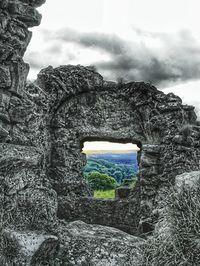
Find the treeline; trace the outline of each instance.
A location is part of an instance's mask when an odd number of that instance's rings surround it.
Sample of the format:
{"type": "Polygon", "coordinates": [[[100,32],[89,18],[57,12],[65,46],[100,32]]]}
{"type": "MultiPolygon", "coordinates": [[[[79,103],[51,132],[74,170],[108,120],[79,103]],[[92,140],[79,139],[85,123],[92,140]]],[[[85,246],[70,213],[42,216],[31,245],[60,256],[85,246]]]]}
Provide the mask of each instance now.
{"type": "Polygon", "coordinates": [[[113,177],[106,175],[108,174],[104,174],[97,172],[92,172],[88,173],[85,173],[84,176],[88,184],[93,191],[98,190],[111,190],[121,186],[127,186],[132,187],[135,185],[136,179],[124,179],[122,183],[120,185],[113,177]]]}
{"type": "Polygon", "coordinates": [[[121,164],[117,164],[100,159],[94,159],[88,158],[87,163],[87,164],[84,169],[84,173],[87,174],[94,172],[97,172],[102,174],[106,174],[106,175],[114,178],[118,184],[121,184],[122,183],[124,179],[136,179],[136,173],[134,169],[133,165],[121,164]]]}

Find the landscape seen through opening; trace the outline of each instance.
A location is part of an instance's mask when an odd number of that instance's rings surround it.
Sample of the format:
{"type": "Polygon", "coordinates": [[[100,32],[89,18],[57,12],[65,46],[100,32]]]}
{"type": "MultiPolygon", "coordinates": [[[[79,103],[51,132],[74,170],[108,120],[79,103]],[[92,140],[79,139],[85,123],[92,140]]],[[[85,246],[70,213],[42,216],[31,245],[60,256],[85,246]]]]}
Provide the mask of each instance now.
{"type": "Polygon", "coordinates": [[[136,144],[128,143],[122,143],[103,141],[85,141],[84,144],[83,150],[82,152],[86,154],[87,162],[84,168],[84,177],[92,190],[95,198],[115,198],[115,192],[116,188],[127,186],[126,187],[134,188],[137,178],[138,167],[137,152],[140,150],[136,144]]]}

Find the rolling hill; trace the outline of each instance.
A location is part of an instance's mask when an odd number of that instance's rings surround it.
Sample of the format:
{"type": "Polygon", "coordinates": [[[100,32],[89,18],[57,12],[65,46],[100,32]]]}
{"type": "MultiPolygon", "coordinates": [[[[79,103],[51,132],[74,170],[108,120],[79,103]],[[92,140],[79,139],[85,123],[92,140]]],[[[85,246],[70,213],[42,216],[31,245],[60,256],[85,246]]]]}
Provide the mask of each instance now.
{"type": "Polygon", "coordinates": [[[121,183],[124,179],[128,179],[135,178],[138,170],[137,157],[137,153],[135,152],[126,152],[128,153],[122,152],[118,153],[114,152],[103,152],[99,153],[91,153],[87,154],[87,163],[84,169],[85,174],[93,172],[98,172],[106,174],[115,178],[118,183],[121,183]]]}

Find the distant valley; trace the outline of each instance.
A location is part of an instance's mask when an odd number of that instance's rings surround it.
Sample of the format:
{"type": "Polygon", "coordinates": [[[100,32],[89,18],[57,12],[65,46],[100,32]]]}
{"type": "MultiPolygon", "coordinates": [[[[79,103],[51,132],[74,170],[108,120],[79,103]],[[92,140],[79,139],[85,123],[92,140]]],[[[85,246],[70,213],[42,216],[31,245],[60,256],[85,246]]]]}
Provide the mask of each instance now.
{"type": "Polygon", "coordinates": [[[137,154],[137,152],[133,151],[89,151],[87,154],[87,163],[84,169],[84,173],[87,174],[93,172],[98,172],[106,174],[113,177],[119,184],[125,179],[136,179],[136,175],[138,171],[137,154]]]}

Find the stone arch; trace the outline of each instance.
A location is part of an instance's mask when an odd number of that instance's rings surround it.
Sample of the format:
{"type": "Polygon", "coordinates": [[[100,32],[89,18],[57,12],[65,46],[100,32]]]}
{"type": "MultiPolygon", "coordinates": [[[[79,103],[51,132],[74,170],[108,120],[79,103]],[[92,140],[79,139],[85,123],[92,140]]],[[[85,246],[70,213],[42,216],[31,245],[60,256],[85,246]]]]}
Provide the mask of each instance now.
{"type": "MultiPolygon", "coordinates": [[[[115,89],[111,91],[104,88],[100,90],[83,92],[80,94],[72,96],[63,103],[56,111],[53,116],[52,124],[55,129],[54,134],[56,137],[56,142],[53,141],[52,164],[58,166],[58,158],[64,167],[66,161],[70,161],[77,162],[77,166],[74,169],[76,173],[73,173],[74,179],[76,175],[80,177],[82,169],[81,156],[83,156],[80,152],[83,140],[90,139],[94,139],[115,140],[120,142],[124,142],[128,141],[140,145],[150,143],[154,140],[153,132],[149,137],[149,133],[145,134],[143,125],[144,123],[141,118],[141,114],[134,102],[131,101],[129,96],[130,92],[124,92],[124,88],[117,91],[115,89]],[[62,145],[65,143],[76,143],[76,148],[73,149],[70,145],[69,151],[66,150],[66,154],[70,153],[70,160],[65,157],[61,158],[58,156],[60,147],[56,146],[58,142],[62,145]],[[66,133],[58,140],[61,131],[65,131],[66,133]],[[75,153],[73,159],[71,157],[71,153],[72,149],[75,153]],[[80,171],[77,171],[79,167],[80,171]]],[[[158,134],[154,142],[158,143],[158,134]]],[[[68,176],[70,171],[68,168],[67,170],[68,176]]],[[[63,153],[64,148],[61,148],[63,153]]]]}
{"type": "MultiPolygon", "coordinates": [[[[129,219],[135,215],[143,222],[144,231],[150,231],[150,226],[145,221],[152,221],[151,213],[156,206],[163,189],[167,188],[176,175],[200,166],[190,148],[188,152],[190,158],[185,165],[183,161],[185,146],[189,145],[182,136],[181,129],[187,125],[195,125],[196,117],[193,107],[184,105],[179,97],[171,93],[166,95],[149,84],[141,82],[133,82],[119,85],[113,82],[104,81],[102,77],[91,69],[80,66],[62,66],[55,69],[49,67],[39,73],[37,83],[44,92],[49,94],[49,101],[48,101],[51,149],[49,150],[50,158],[48,174],[51,184],[58,194],[59,204],[58,216],[67,220],[82,219],[87,222],[93,223],[102,219],[93,219],[91,215],[95,216],[94,210],[101,203],[86,199],[90,194],[88,189],[82,177],[82,171],[84,163],[84,156],[80,153],[83,139],[118,139],[125,141],[137,142],[142,144],[142,151],[140,163],[139,179],[137,189],[130,194],[126,208],[128,217],[125,223],[129,227],[123,230],[133,233],[130,223],[138,225],[138,218],[137,222],[129,219]],[[134,209],[133,204],[136,200],[140,213],[134,209]],[[82,205],[85,200],[88,204],[82,205]],[[90,206],[88,210],[86,206],[90,206]]],[[[110,209],[103,203],[100,209],[105,209],[109,215],[113,212],[113,208],[117,210],[119,203],[115,202],[110,209]]],[[[105,220],[103,224],[123,228],[124,223],[120,227],[114,222],[110,225],[105,220]]]]}

